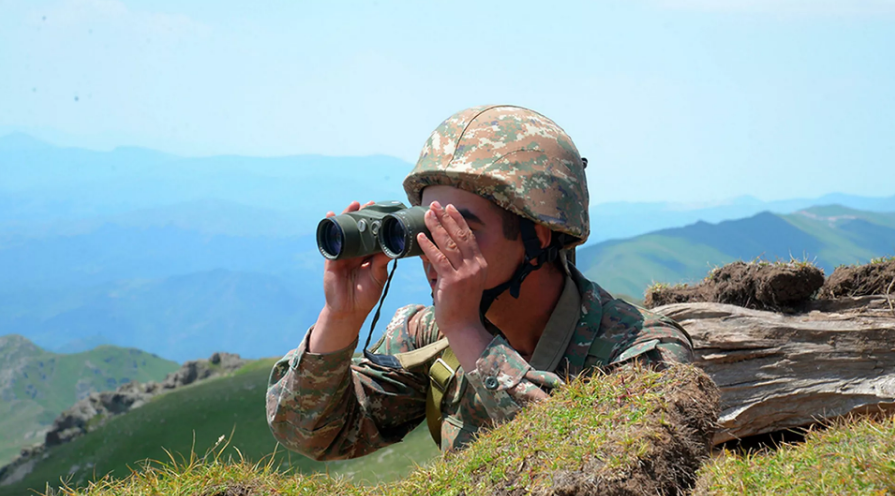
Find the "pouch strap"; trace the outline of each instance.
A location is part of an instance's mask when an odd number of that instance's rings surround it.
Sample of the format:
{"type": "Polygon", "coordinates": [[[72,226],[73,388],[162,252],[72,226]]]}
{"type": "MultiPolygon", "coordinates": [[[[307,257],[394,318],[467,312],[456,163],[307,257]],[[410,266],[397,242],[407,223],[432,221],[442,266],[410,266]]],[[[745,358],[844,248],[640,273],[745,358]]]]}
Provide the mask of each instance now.
{"type": "Polygon", "coordinates": [[[449,346],[444,351],[443,355],[434,362],[429,371],[430,385],[427,396],[426,409],[427,424],[431,435],[436,444],[440,447],[441,443],[442,403],[444,395],[460,366],[459,361],[449,346]]]}
{"type": "Polygon", "coordinates": [[[397,353],[394,355],[404,369],[411,370],[420,366],[430,361],[435,357],[443,352],[448,346],[448,342],[447,337],[411,351],[397,353]]]}

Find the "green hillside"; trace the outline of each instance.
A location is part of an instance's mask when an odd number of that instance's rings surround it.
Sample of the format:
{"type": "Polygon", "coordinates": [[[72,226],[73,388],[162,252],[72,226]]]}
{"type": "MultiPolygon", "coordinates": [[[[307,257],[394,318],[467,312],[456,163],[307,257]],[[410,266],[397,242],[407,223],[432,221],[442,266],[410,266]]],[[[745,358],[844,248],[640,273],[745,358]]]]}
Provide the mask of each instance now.
{"type": "MultiPolygon", "coordinates": [[[[0,488],[0,494],[23,494],[29,488],[43,489],[45,482],[57,482],[62,475],[70,474],[73,482],[83,482],[95,475],[100,476],[110,473],[120,478],[130,473],[130,467],[136,468],[142,459],[169,460],[165,450],[187,456],[192,450],[201,454],[214,445],[220,436],[233,437],[225,454],[239,455],[236,450],[247,458],[256,461],[275,450],[276,443],[267,426],[264,407],[267,380],[274,360],[258,360],[245,366],[231,376],[208,380],[158,396],[147,404],[124,415],[113,418],[102,427],[70,443],[53,448],[26,479],[19,483],[0,488]]],[[[439,454],[424,425],[420,427],[402,443],[361,459],[333,462],[316,462],[297,454],[278,449],[277,463],[303,473],[322,472],[345,475],[356,481],[371,481],[392,480],[409,472],[417,464],[424,463],[439,454]]]]}
{"type": "Polygon", "coordinates": [[[866,212],[836,205],[811,208],[787,215],[778,215],[766,212],[748,218],[714,224],[699,222],[682,228],[668,229],[628,239],[609,241],[579,250],[577,256],[578,264],[585,274],[611,292],[641,297],[648,286],[654,282],[673,283],[698,282],[711,268],[737,260],[761,258],[769,260],[811,259],[829,275],[836,266],[844,264],[866,263],[872,258],[895,254],[895,213],[866,212]]]}
{"type": "MultiPolygon", "coordinates": [[[[220,453],[192,458],[185,462],[157,464],[122,478],[108,478],[88,489],[64,490],[65,495],[124,496],[175,495],[259,496],[263,495],[302,496],[374,496],[440,496],[475,495],[680,494],[694,482],[700,460],[708,454],[708,442],[718,409],[718,391],[710,379],[696,367],[674,367],[662,373],[634,367],[623,367],[619,372],[589,380],[582,377],[557,390],[550,399],[528,406],[512,420],[483,433],[465,450],[435,460],[396,481],[372,487],[345,480],[336,474],[285,474],[220,453]]],[[[380,461],[374,453],[367,462],[375,467],[380,461]]]]}
{"type": "Polygon", "coordinates": [[[40,431],[49,426],[58,414],[91,392],[110,390],[130,381],[162,380],[169,373],[177,369],[178,364],[139,350],[105,346],[76,354],[56,354],[41,349],[23,337],[16,335],[0,336],[0,428],[0,465],[10,461],[22,447],[42,441],[40,431]]]}

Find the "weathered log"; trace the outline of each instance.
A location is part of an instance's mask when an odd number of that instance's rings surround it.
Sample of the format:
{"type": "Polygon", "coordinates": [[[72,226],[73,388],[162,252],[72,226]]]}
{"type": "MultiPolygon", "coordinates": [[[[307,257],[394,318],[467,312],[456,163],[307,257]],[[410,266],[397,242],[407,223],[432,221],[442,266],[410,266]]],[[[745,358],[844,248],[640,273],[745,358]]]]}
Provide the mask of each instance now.
{"type": "Polygon", "coordinates": [[[791,315],[749,309],[718,303],[684,303],[661,306],[653,310],[675,319],[687,329],[694,341],[698,365],[716,382],[721,392],[720,428],[713,439],[715,444],[744,437],[810,425],[816,422],[854,413],[895,411],[895,314],[889,309],[887,298],[879,296],[816,302],[810,312],[791,315]]]}

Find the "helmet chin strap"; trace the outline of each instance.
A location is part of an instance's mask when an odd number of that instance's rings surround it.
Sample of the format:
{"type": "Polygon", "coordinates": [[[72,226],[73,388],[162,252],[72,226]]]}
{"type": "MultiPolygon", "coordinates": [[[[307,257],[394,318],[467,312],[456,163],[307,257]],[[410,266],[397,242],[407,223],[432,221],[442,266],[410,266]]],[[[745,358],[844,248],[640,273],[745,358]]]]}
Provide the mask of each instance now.
{"type": "Polygon", "coordinates": [[[480,313],[483,318],[497,297],[508,289],[513,298],[519,298],[521,286],[526,277],[532,272],[555,260],[559,253],[559,244],[555,234],[548,248],[542,248],[533,222],[524,218],[520,218],[520,230],[525,250],[525,258],[509,280],[497,286],[484,291],[482,297],[480,305],[480,313]],[[530,261],[537,261],[537,264],[532,265],[530,261]]]}

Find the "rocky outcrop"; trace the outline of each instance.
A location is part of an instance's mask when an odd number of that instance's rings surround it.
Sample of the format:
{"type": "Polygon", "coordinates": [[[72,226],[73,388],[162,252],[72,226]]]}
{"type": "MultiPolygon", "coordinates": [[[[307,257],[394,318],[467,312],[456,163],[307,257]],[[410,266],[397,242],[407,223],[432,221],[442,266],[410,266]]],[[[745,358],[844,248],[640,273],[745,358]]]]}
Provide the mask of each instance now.
{"type": "MultiPolygon", "coordinates": [[[[143,405],[148,399],[156,394],[162,389],[158,383],[152,382],[144,383],[130,382],[113,391],[91,393],[85,398],[77,402],[70,408],[61,413],[54,421],[52,426],[45,436],[45,445],[53,446],[65,443],[101,425],[110,417],[123,413],[143,405]]],[[[175,374],[169,374],[169,378],[175,374]]]]}
{"type": "Polygon", "coordinates": [[[804,313],[786,315],[717,303],[682,303],[660,306],[653,310],[675,319],[687,329],[694,341],[698,365],[714,380],[721,390],[720,428],[713,439],[715,443],[802,426],[852,413],[895,411],[895,316],[885,295],[813,301],[804,313]]]}
{"type": "Polygon", "coordinates": [[[167,375],[161,383],[151,381],[146,383],[131,382],[118,387],[115,391],[95,392],[91,393],[58,416],[47,433],[43,444],[23,449],[19,457],[7,466],[0,468],[0,485],[11,483],[19,479],[13,475],[22,473],[22,467],[29,465],[30,461],[44,453],[46,448],[66,443],[101,426],[110,418],[127,412],[144,404],[155,395],[207,379],[234,371],[246,363],[239,355],[219,352],[206,359],[186,362],[176,371],[167,375]]]}
{"type": "Polygon", "coordinates": [[[231,372],[239,368],[246,363],[242,360],[238,354],[222,353],[218,352],[213,354],[208,360],[201,360],[185,362],[180,369],[168,375],[161,384],[161,389],[166,390],[190,384],[194,382],[225,373],[231,372]]]}
{"type": "Polygon", "coordinates": [[[59,415],[46,435],[45,444],[51,446],[65,443],[100,426],[110,417],[124,413],[134,408],[141,406],[153,396],[162,392],[189,385],[201,380],[234,371],[246,363],[238,355],[226,353],[214,353],[209,359],[186,362],[176,371],[167,375],[161,383],[150,382],[144,383],[131,382],[121,386],[113,391],[91,393],[88,397],[79,401],[72,407],[59,415]]]}

